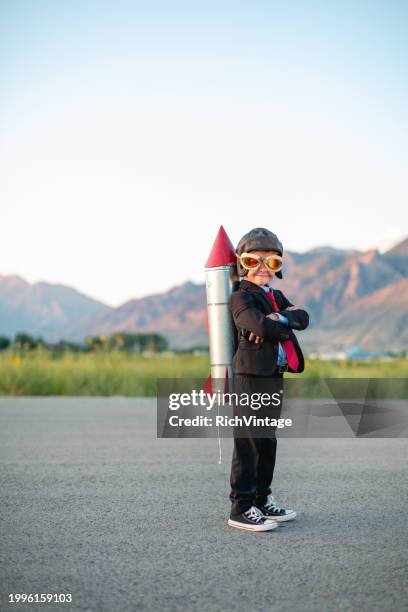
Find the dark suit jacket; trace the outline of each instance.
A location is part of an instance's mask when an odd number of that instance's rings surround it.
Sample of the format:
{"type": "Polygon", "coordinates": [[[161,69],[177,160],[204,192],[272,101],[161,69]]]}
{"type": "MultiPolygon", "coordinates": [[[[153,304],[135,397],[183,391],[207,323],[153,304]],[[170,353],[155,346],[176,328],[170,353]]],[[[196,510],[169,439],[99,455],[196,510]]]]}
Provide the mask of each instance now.
{"type": "Polygon", "coordinates": [[[233,360],[233,371],[237,374],[268,376],[274,375],[277,368],[278,348],[278,343],[289,339],[293,341],[299,362],[298,372],[302,372],[304,368],[304,357],[293,329],[302,330],[309,325],[309,315],[305,310],[285,311],[286,308],[293,305],[280,290],[273,290],[274,296],[281,313],[287,317],[289,326],[265,317],[274,311],[272,304],[266,293],[262,288],[247,280],[242,280],[238,289],[231,296],[231,308],[233,320],[237,331],[236,351],[233,360]],[[264,340],[258,344],[247,339],[251,331],[264,340]]]}

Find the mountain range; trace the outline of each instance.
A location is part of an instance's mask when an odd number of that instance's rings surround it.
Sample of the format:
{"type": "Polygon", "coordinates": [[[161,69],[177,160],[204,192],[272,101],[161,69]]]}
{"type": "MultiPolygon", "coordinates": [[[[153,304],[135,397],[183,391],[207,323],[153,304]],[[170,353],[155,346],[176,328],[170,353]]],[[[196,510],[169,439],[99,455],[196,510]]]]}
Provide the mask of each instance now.
{"type": "MultiPolygon", "coordinates": [[[[301,334],[302,345],[306,352],[340,350],[354,345],[366,351],[408,350],[408,237],[383,254],[376,250],[365,251],[335,249],[329,246],[315,248],[304,253],[288,252],[284,254],[283,280],[276,279],[273,286],[282,290],[293,303],[306,309],[310,316],[310,327],[301,334]]],[[[20,331],[43,337],[46,341],[54,342],[62,338],[71,341],[82,342],[87,335],[108,335],[117,331],[140,332],[157,332],[167,337],[174,348],[187,348],[197,346],[209,346],[205,326],[206,308],[205,285],[188,281],[163,293],[130,300],[115,308],[93,299],[67,286],[42,282],[30,284],[19,276],[0,276],[0,335],[11,336],[20,331]]]]}

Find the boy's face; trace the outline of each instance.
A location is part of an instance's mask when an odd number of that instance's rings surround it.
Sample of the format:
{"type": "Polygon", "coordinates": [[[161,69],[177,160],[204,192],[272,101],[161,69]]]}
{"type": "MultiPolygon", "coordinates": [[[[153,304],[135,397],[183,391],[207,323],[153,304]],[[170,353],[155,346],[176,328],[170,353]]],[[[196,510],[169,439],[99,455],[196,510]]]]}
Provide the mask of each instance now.
{"type": "MultiPolygon", "coordinates": [[[[271,270],[262,262],[258,268],[254,270],[248,270],[245,279],[259,286],[267,284],[276,274],[271,270]]],[[[278,254],[277,251],[262,251],[251,251],[251,254],[256,254],[263,258],[273,254],[278,254]]]]}

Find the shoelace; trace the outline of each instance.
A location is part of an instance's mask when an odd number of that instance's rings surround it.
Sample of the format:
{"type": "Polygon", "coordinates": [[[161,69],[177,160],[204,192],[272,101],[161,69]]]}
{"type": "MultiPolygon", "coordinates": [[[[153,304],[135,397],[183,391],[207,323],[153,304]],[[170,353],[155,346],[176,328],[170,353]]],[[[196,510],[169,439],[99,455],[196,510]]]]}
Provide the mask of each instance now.
{"type": "Polygon", "coordinates": [[[256,522],[260,522],[263,518],[263,516],[259,509],[254,506],[251,507],[251,508],[244,513],[248,518],[255,521],[256,522]]]}
{"type": "Polygon", "coordinates": [[[265,506],[268,510],[272,510],[277,512],[281,512],[283,509],[277,506],[274,498],[270,495],[268,498],[266,503],[265,506]]]}

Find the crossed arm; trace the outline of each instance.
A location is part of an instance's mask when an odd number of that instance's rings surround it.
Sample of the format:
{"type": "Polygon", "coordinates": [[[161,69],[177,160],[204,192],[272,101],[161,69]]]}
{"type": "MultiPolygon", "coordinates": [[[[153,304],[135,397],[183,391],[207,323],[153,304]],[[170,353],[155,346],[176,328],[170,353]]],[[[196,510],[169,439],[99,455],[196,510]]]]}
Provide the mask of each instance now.
{"type": "Polygon", "coordinates": [[[293,305],[280,290],[278,292],[281,297],[283,305],[283,309],[278,313],[271,313],[274,314],[280,314],[286,317],[288,326],[292,329],[301,331],[307,328],[309,324],[309,317],[308,313],[304,310],[293,305]]]}
{"type": "Polygon", "coordinates": [[[288,326],[295,330],[303,330],[307,328],[309,324],[309,317],[308,313],[304,310],[295,306],[289,306],[284,310],[279,313],[285,316],[288,321],[288,326]]]}
{"type": "Polygon", "coordinates": [[[301,330],[306,329],[309,323],[309,317],[306,311],[295,306],[281,293],[284,309],[278,313],[272,313],[268,315],[264,315],[254,304],[251,297],[247,294],[243,292],[237,292],[232,295],[231,302],[232,314],[237,327],[250,330],[249,340],[259,344],[263,339],[278,341],[288,339],[287,327],[296,330],[301,330]]]}
{"type": "MultiPolygon", "coordinates": [[[[305,329],[308,325],[309,321],[309,317],[306,311],[297,307],[293,305],[286,308],[285,310],[278,313],[272,313],[265,316],[268,318],[279,321],[291,328],[297,330],[301,330],[305,329]],[[294,315],[290,314],[288,315],[288,311],[294,312],[294,315]]],[[[249,341],[255,341],[256,344],[262,342],[263,338],[259,336],[256,336],[252,331],[249,337],[249,341]]]]}
{"type": "Polygon", "coordinates": [[[278,320],[278,317],[265,316],[263,312],[256,306],[251,296],[245,292],[238,291],[233,293],[231,297],[231,309],[234,322],[237,328],[249,330],[253,334],[258,337],[268,340],[277,341],[287,339],[288,335],[287,326],[278,320]]]}

